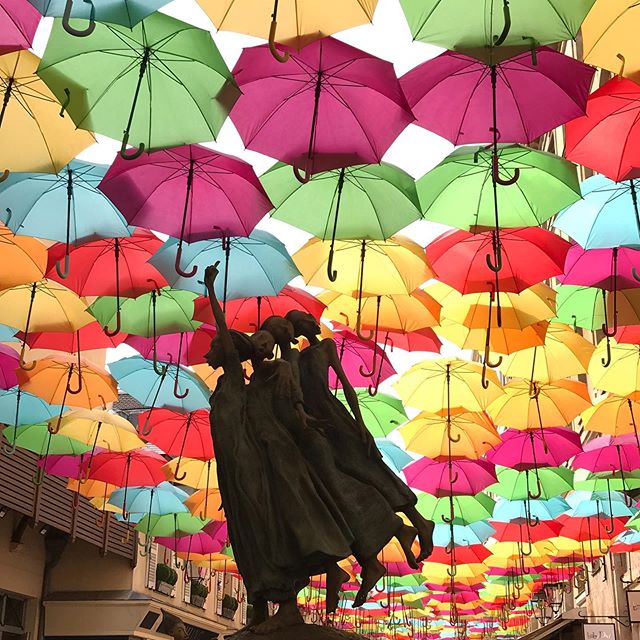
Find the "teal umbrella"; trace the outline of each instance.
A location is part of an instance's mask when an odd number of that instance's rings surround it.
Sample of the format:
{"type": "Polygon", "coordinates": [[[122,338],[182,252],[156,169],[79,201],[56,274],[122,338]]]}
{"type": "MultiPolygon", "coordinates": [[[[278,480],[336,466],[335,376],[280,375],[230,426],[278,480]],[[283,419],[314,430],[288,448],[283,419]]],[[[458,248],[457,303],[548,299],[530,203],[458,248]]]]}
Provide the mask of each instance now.
{"type": "Polygon", "coordinates": [[[45,17],[61,17],[63,26],[69,34],[81,37],[91,35],[95,29],[95,21],[113,23],[132,28],[149,15],[170,2],[170,0],[27,0],[45,17]],[[77,19],[88,20],[89,24],[81,30],[71,25],[70,19],[77,19]]]}
{"type": "Polygon", "coordinates": [[[121,154],[124,159],[138,157],[146,150],[214,140],[240,92],[209,32],[157,12],[132,29],[118,25],[97,23],[92,37],[84,39],[71,37],[64,29],[60,20],[56,19],[38,74],[55,94],[77,127],[122,140],[121,154]],[[126,148],[130,137],[136,141],[137,149],[129,153],[126,148]]]}

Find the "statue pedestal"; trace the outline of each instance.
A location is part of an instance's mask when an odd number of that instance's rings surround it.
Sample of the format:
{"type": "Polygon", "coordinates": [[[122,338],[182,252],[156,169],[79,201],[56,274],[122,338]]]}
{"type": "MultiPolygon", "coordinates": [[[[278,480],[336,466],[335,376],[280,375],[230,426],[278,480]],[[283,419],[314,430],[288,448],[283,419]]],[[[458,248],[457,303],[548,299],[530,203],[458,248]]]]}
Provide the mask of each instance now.
{"type": "Polygon", "coordinates": [[[250,630],[246,630],[229,637],[229,640],[362,640],[363,636],[347,632],[330,627],[308,624],[302,624],[285,628],[266,635],[252,633],[250,630]]]}

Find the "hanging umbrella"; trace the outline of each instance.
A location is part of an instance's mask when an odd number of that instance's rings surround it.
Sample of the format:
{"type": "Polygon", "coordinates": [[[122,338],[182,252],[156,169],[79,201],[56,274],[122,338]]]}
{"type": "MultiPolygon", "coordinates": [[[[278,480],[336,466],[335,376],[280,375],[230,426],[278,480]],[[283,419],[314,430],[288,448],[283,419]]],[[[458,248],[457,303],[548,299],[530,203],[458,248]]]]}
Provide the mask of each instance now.
{"type": "Polygon", "coordinates": [[[19,367],[19,354],[13,349],[11,347],[0,344],[0,390],[8,390],[17,385],[18,383],[16,371],[19,367]]]}
{"type": "Polygon", "coordinates": [[[499,444],[501,440],[490,418],[483,413],[473,413],[469,412],[455,413],[450,419],[434,413],[422,412],[399,428],[399,432],[407,450],[441,462],[451,459],[479,459],[493,447],[499,444]]]}
{"type": "Polygon", "coordinates": [[[572,463],[572,467],[583,469],[593,472],[605,472],[616,471],[631,472],[640,468],[640,449],[634,434],[628,434],[619,436],[601,436],[586,443],[583,452],[576,456],[572,463]]]}
{"type": "MultiPolygon", "coordinates": [[[[310,314],[319,321],[325,309],[325,305],[314,296],[303,290],[286,284],[276,296],[250,296],[227,301],[225,312],[227,323],[230,328],[243,332],[254,332],[261,325],[263,320],[273,315],[284,317],[289,311],[300,310],[310,314]]],[[[194,319],[210,325],[216,325],[208,298],[197,298],[194,304],[194,319]]]]}
{"type": "Polygon", "coordinates": [[[537,499],[547,500],[573,490],[573,471],[565,467],[545,467],[530,471],[526,469],[522,471],[509,468],[497,468],[497,482],[488,487],[488,491],[509,500],[528,500],[534,491],[537,499]]]}
{"type": "Polygon", "coordinates": [[[26,343],[31,349],[60,351],[68,353],[77,353],[82,350],[88,351],[99,349],[115,348],[126,340],[128,334],[122,333],[112,336],[107,336],[98,322],[92,322],[73,332],[56,331],[32,332],[25,338],[26,343]]]}
{"type": "Polygon", "coordinates": [[[93,480],[100,480],[120,487],[149,486],[157,486],[165,480],[161,469],[165,461],[161,456],[150,451],[136,450],[129,452],[105,452],[97,454],[93,457],[89,478],[93,480]]]}
{"type": "Polygon", "coordinates": [[[27,0],[1,0],[0,5],[0,56],[8,53],[31,48],[36,31],[41,18],[36,10],[31,7],[27,0]]]}
{"type": "Polygon", "coordinates": [[[7,390],[0,389],[0,423],[13,426],[20,426],[45,422],[64,411],[68,408],[48,404],[41,398],[35,395],[22,390],[20,387],[16,386],[7,390]]]}
{"type": "Polygon", "coordinates": [[[167,482],[163,482],[156,486],[148,487],[147,486],[122,488],[114,490],[109,497],[108,503],[117,507],[126,513],[139,513],[151,515],[164,515],[176,513],[187,513],[188,511],[184,503],[188,496],[184,491],[167,482]]]}
{"type": "Polygon", "coordinates": [[[338,275],[333,269],[333,259],[336,240],[351,240],[355,239],[384,240],[422,217],[414,180],[403,171],[389,164],[383,164],[349,167],[315,174],[306,184],[300,184],[286,164],[280,163],[261,176],[261,181],[275,206],[271,216],[297,227],[323,240],[332,241],[326,273],[333,283],[338,275]]]}
{"type": "Polygon", "coordinates": [[[488,407],[487,411],[496,424],[518,429],[542,429],[556,425],[565,425],[570,423],[591,405],[590,395],[586,384],[575,380],[559,380],[547,383],[524,381],[510,382],[503,387],[503,394],[488,407]]]}
{"type": "Polygon", "coordinates": [[[15,236],[10,229],[0,226],[0,281],[0,289],[6,289],[16,286],[30,283],[42,279],[46,270],[47,258],[47,248],[35,238],[15,236]]]}
{"type": "Polygon", "coordinates": [[[136,158],[145,150],[208,141],[215,138],[238,94],[238,89],[209,32],[195,27],[160,13],[155,13],[131,29],[113,24],[97,24],[90,38],[75,38],[66,33],[60,20],[55,21],[38,74],[65,106],[65,110],[78,128],[91,130],[123,141],[120,153],[123,158],[136,158]],[[173,105],[180,104],[180,118],[176,119],[173,105]],[[130,137],[136,148],[133,152],[126,150],[130,137]],[[96,68],[102,69],[100,74],[95,73],[96,68]]]}
{"type": "MultiPolygon", "coordinates": [[[[138,356],[133,356],[110,363],[109,369],[123,391],[131,395],[144,406],[152,409],[161,408],[168,408],[187,412],[205,408],[209,410],[209,391],[199,378],[185,368],[172,364],[163,365],[161,375],[156,370],[157,364],[150,360],[146,360],[138,356]]],[[[142,432],[143,435],[148,435],[148,427],[142,432]]]]}
{"type": "Polygon", "coordinates": [[[407,465],[411,463],[414,460],[405,451],[393,442],[385,438],[376,438],[375,441],[376,446],[382,455],[383,462],[395,473],[399,475],[407,465]]]}
{"type": "MultiPolygon", "coordinates": [[[[496,187],[502,228],[514,228],[539,225],[562,208],[576,202],[580,196],[580,187],[575,166],[553,154],[538,151],[518,145],[499,145],[497,153],[498,177],[507,183],[519,171],[519,176],[516,188],[498,182],[496,187]]],[[[483,227],[490,228],[495,224],[494,198],[492,181],[493,173],[493,151],[484,146],[458,148],[438,165],[417,181],[417,188],[423,213],[428,220],[440,222],[473,232],[484,231],[483,227]]]]}
{"type": "Polygon", "coordinates": [[[195,489],[205,491],[205,500],[207,497],[206,492],[213,490],[219,490],[217,478],[217,466],[214,459],[207,460],[182,458],[182,461],[175,458],[164,465],[163,470],[167,480],[185,485],[195,489]],[[179,480],[176,479],[176,471],[178,467],[179,462],[183,477],[179,480]]]}
{"type": "Polygon", "coordinates": [[[476,495],[497,481],[493,465],[484,460],[451,460],[443,462],[434,461],[427,458],[422,458],[404,468],[404,473],[409,486],[439,498],[451,495],[476,495]]]}
{"type": "Polygon", "coordinates": [[[637,421],[640,422],[640,403],[623,396],[612,394],[601,399],[593,406],[584,411],[581,416],[582,423],[587,430],[613,436],[632,434],[639,434],[638,430],[637,421]]]}
{"type": "Polygon", "coordinates": [[[602,174],[617,182],[640,177],[640,157],[637,151],[637,142],[640,129],[636,127],[637,118],[640,107],[640,86],[630,80],[613,78],[588,97],[586,114],[567,124],[566,128],[565,157],[602,174]]]}
{"type": "Polygon", "coordinates": [[[201,518],[205,518],[219,522],[225,522],[225,514],[222,505],[222,501],[219,489],[214,488],[210,489],[200,489],[194,492],[185,502],[185,504],[193,514],[201,518]]]}
{"type": "Polygon", "coordinates": [[[593,387],[619,395],[626,395],[636,394],[640,388],[640,349],[638,345],[630,344],[618,344],[613,340],[602,340],[598,345],[591,359],[588,371],[593,387]]]}
{"type": "Polygon", "coordinates": [[[485,521],[483,520],[467,525],[455,525],[451,526],[440,523],[435,523],[433,538],[435,548],[442,547],[460,547],[482,545],[495,533],[495,529],[485,521]]]}
{"type": "Polygon", "coordinates": [[[487,459],[497,465],[507,467],[521,471],[535,469],[546,466],[558,467],[568,460],[582,451],[579,434],[566,428],[560,427],[551,427],[543,431],[537,430],[520,431],[512,429],[508,429],[501,434],[502,442],[487,454],[487,459]]]}
{"type": "Polygon", "coordinates": [[[226,545],[228,536],[226,523],[213,522],[206,524],[200,533],[178,537],[157,537],[156,542],[178,553],[186,554],[190,557],[198,555],[206,555],[214,553],[221,553],[226,545]]]}
{"type": "Polygon", "coordinates": [[[433,521],[465,525],[487,519],[491,516],[495,503],[488,495],[481,493],[474,496],[456,496],[452,498],[437,498],[426,493],[419,496],[417,507],[426,518],[433,521]]]}
{"type": "MultiPolygon", "coordinates": [[[[375,437],[385,437],[408,419],[401,401],[393,396],[379,393],[374,397],[370,396],[367,389],[356,389],[355,390],[363,420],[369,432],[375,437]]],[[[348,403],[343,390],[339,389],[336,393],[336,397],[348,407],[348,403]]]]}
{"type": "Polygon", "coordinates": [[[4,94],[3,104],[0,110],[0,146],[3,150],[0,156],[0,166],[4,167],[2,177],[7,178],[9,171],[57,173],[76,155],[95,141],[90,133],[77,131],[70,119],[59,117],[61,105],[48,87],[35,73],[41,59],[28,51],[25,50],[1,56],[0,63],[0,89],[4,94]]]}
{"type": "Polygon", "coordinates": [[[546,383],[577,375],[586,374],[590,359],[594,350],[594,346],[579,334],[575,332],[567,325],[559,323],[550,323],[546,331],[544,345],[519,351],[506,357],[500,369],[505,376],[523,378],[542,383],[546,383]]]}
{"type": "Polygon", "coordinates": [[[66,31],[72,35],[81,37],[91,35],[95,28],[95,22],[115,23],[131,28],[169,2],[169,0],[103,0],[87,2],[82,2],[78,0],[28,0],[43,16],[63,18],[62,24],[66,31]],[[81,19],[90,21],[88,25],[82,24],[83,29],[79,29],[72,25],[71,20],[81,19]]]}
{"type": "MultiPolygon", "coordinates": [[[[224,239],[197,242],[183,246],[181,256],[185,272],[191,273],[198,269],[203,273],[210,264],[220,261],[223,277],[216,279],[216,293],[222,301],[253,296],[274,296],[279,294],[283,287],[299,273],[283,243],[270,233],[257,229],[248,237],[232,237],[224,239]]],[[[202,281],[181,275],[174,269],[180,250],[180,242],[176,239],[169,239],[150,261],[163,275],[172,286],[202,295],[206,291],[202,281]]]]}
{"type": "Polygon", "coordinates": [[[177,273],[183,277],[192,277],[198,269],[185,272],[180,267],[183,243],[237,236],[248,236],[260,220],[272,207],[251,165],[235,157],[219,153],[198,145],[188,145],[153,152],[132,161],[117,158],[99,187],[122,212],[130,223],[178,238],[175,267],[177,273]]]}
{"type": "Polygon", "coordinates": [[[304,48],[299,54],[290,49],[291,63],[285,67],[272,57],[267,45],[244,49],[233,71],[242,94],[232,110],[231,117],[246,147],[295,166],[301,179],[307,182],[314,173],[359,164],[377,164],[392,143],[414,118],[395,74],[392,64],[332,38],[324,38],[304,48]]]}
{"type": "Polygon", "coordinates": [[[535,520],[548,522],[557,520],[559,516],[569,510],[570,506],[563,497],[555,497],[548,500],[515,500],[497,499],[492,518],[493,525],[497,522],[512,523],[524,523],[527,519],[532,518],[535,520]]]}
{"type": "Polygon", "coordinates": [[[546,0],[539,2],[532,0],[505,0],[501,1],[485,0],[478,2],[474,0],[422,0],[418,2],[411,0],[401,0],[401,4],[410,26],[414,39],[451,49],[474,47],[491,47],[502,44],[519,45],[525,43],[546,44],[575,38],[586,15],[595,0],[573,0],[562,2],[558,0],[546,0]]]}
{"type": "Polygon", "coordinates": [[[135,529],[150,537],[163,536],[171,536],[178,537],[182,535],[194,534],[200,532],[209,521],[203,520],[187,512],[188,513],[177,513],[162,515],[157,515],[153,514],[144,516],[136,525],[135,529]]]}
{"type": "Polygon", "coordinates": [[[339,31],[362,24],[371,22],[378,0],[361,0],[345,2],[341,0],[332,0],[321,6],[293,3],[282,0],[264,0],[258,4],[244,0],[226,0],[222,3],[211,0],[198,0],[199,4],[219,30],[236,32],[268,39],[272,55],[281,62],[286,62],[289,58],[289,53],[283,53],[274,45],[277,42],[299,51],[310,43],[339,31]]]}

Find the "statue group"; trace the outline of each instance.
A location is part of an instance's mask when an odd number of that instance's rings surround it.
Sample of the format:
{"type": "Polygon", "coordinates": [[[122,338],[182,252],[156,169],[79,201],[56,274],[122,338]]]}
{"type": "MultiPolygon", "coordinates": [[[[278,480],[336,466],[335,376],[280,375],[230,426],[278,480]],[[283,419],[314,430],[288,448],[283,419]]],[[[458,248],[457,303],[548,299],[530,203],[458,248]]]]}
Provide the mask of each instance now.
{"type": "Polygon", "coordinates": [[[340,587],[350,578],[337,562],[352,555],[360,566],[360,588],[353,604],[360,607],[386,571],[377,555],[394,536],[401,546],[409,565],[415,567],[432,552],[433,523],[424,519],[416,509],[416,496],[386,465],[363,421],[355,392],[343,370],[333,339],[319,340],[320,326],[314,317],[299,310],[266,319],[258,331],[251,336],[229,329],[214,289],[218,264],[206,268],[205,281],[218,332],[205,358],[211,367],[224,369],[211,398],[211,430],[216,453],[219,485],[228,525],[230,542],[253,612],[248,626],[257,634],[266,634],[303,622],[297,606],[297,593],[309,583],[310,576],[326,574],[326,610],[331,613],[338,607],[340,587]],[[335,373],[343,388],[349,409],[333,394],[328,382],[330,369],[335,373]],[[309,345],[300,351],[292,346],[302,336],[309,345]],[[249,361],[254,371],[248,381],[242,364],[249,361]],[[277,613],[269,619],[268,602],[278,603],[277,613]],[[417,536],[421,547],[417,558],[411,548],[417,536]],[[280,358],[274,359],[275,346],[279,346],[280,358]],[[410,526],[398,514],[404,513],[410,526]]]}

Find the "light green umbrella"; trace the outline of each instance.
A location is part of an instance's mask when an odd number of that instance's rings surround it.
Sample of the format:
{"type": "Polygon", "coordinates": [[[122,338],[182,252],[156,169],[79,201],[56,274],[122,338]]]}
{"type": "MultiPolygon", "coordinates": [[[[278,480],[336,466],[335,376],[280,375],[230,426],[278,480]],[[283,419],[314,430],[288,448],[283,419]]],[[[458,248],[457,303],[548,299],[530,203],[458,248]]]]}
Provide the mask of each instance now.
{"type": "Polygon", "coordinates": [[[461,525],[465,525],[491,518],[495,503],[488,495],[481,493],[474,496],[453,496],[438,498],[429,494],[422,494],[418,499],[417,508],[424,517],[437,523],[445,522],[461,525]]]}
{"type": "Polygon", "coordinates": [[[331,240],[330,256],[327,265],[330,280],[335,281],[336,275],[331,266],[335,240],[352,240],[357,239],[386,240],[398,231],[422,217],[414,180],[409,174],[390,164],[360,165],[314,174],[307,183],[301,184],[292,172],[289,165],[278,163],[259,178],[275,207],[271,216],[297,227],[323,240],[331,240]]]}
{"type": "Polygon", "coordinates": [[[565,467],[546,467],[528,471],[520,471],[509,468],[497,468],[497,474],[498,482],[488,486],[486,490],[509,500],[548,499],[558,496],[573,489],[573,471],[565,467]]]}
{"type": "Polygon", "coordinates": [[[478,47],[483,48],[501,44],[533,46],[574,39],[583,21],[595,0],[400,0],[414,39],[451,49],[478,47]]]}
{"type": "Polygon", "coordinates": [[[30,451],[40,456],[53,455],[80,455],[88,451],[92,448],[81,442],[66,436],[54,434],[49,431],[48,426],[45,422],[44,424],[25,425],[17,427],[7,426],[2,433],[6,439],[12,446],[30,451]]]}
{"type": "MultiPolygon", "coordinates": [[[[370,395],[367,389],[356,389],[360,410],[366,427],[375,438],[385,438],[392,431],[408,419],[402,403],[399,399],[389,395],[379,393],[374,396],[370,395]]],[[[336,395],[348,409],[349,408],[343,390],[337,390],[336,395]]]]}
{"type": "Polygon", "coordinates": [[[135,527],[136,530],[142,532],[152,537],[160,536],[165,537],[194,534],[200,532],[209,520],[200,518],[189,513],[173,513],[164,515],[148,514],[143,517],[135,527]]]}
{"type": "Polygon", "coordinates": [[[125,158],[136,158],[145,150],[209,141],[215,138],[239,94],[239,89],[208,31],[203,30],[160,13],[155,13],[131,29],[120,25],[97,23],[90,38],[77,38],[67,33],[59,19],[55,20],[45,53],[37,72],[62,104],[77,127],[122,140],[121,155],[125,158]],[[138,148],[133,153],[127,152],[126,147],[130,137],[138,148]]]}

